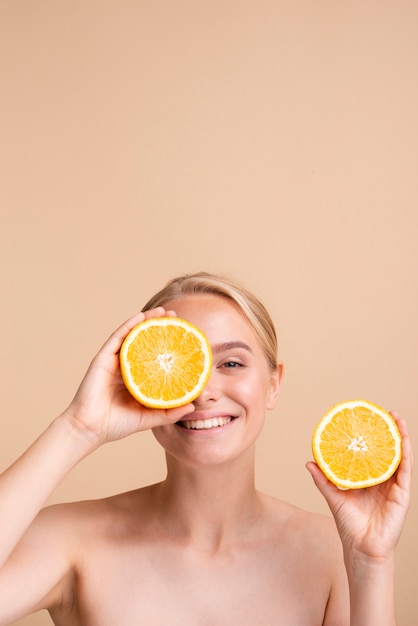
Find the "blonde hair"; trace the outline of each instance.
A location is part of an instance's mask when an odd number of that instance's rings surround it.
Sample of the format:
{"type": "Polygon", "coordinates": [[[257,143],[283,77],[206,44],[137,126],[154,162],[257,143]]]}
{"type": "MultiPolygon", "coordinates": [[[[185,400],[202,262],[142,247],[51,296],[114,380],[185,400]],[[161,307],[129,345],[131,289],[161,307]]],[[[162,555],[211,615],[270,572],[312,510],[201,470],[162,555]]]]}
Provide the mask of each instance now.
{"type": "Polygon", "coordinates": [[[179,299],[186,295],[197,294],[213,294],[231,300],[237,305],[248,322],[255,332],[271,369],[276,370],[278,365],[277,360],[278,347],[276,331],[271,318],[266,308],[258,298],[239,283],[225,276],[203,272],[184,274],[172,279],[146,303],[142,310],[145,311],[165,304],[169,301],[179,299]]]}

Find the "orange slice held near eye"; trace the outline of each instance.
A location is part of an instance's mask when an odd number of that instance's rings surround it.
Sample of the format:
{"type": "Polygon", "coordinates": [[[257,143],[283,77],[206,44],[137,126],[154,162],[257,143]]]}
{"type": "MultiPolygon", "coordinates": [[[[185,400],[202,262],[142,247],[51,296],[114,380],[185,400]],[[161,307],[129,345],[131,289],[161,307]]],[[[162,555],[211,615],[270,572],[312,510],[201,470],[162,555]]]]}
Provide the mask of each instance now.
{"type": "Polygon", "coordinates": [[[401,460],[402,454],[402,439],[395,421],[389,413],[373,403],[361,399],[342,403],[329,410],[318,423],[313,433],[312,444],[313,455],[318,465],[329,480],[342,489],[356,489],[373,486],[388,480],[395,472],[401,460]]]}
{"type": "Polygon", "coordinates": [[[122,377],[126,387],[136,400],[147,407],[166,409],[182,406],[194,400],[202,391],[210,375],[212,364],[212,353],[208,342],[202,331],[192,324],[182,319],[174,317],[151,318],[140,323],[129,332],[122,345],[120,352],[120,364],[122,377]]]}

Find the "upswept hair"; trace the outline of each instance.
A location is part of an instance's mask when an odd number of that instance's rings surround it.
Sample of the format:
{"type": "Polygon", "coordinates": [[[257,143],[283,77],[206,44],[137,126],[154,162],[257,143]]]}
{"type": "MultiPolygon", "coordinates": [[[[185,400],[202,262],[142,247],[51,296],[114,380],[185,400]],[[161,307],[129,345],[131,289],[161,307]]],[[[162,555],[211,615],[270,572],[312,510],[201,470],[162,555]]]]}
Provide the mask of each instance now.
{"type": "Polygon", "coordinates": [[[145,304],[142,311],[146,311],[159,306],[164,306],[168,301],[179,299],[186,295],[199,294],[210,294],[222,297],[232,301],[237,305],[253,329],[260,343],[269,365],[273,371],[277,369],[278,342],[274,324],[266,308],[257,297],[239,283],[225,276],[204,272],[197,272],[178,276],[172,279],[145,304]]]}

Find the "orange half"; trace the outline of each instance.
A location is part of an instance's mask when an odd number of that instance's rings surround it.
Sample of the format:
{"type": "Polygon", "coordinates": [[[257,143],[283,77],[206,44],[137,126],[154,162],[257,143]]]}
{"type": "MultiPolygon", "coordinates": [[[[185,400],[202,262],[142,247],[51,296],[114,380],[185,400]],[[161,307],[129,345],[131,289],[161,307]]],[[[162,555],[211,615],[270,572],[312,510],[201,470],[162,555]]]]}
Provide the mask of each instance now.
{"type": "Polygon", "coordinates": [[[318,465],[329,480],[342,489],[355,489],[373,486],[385,481],[393,475],[399,465],[402,454],[402,439],[395,421],[389,413],[373,403],[362,400],[354,400],[339,404],[328,411],[318,423],[313,433],[312,444],[313,455],[318,465]]]}
{"type": "Polygon", "coordinates": [[[120,363],[122,378],[128,390],[138,402],[148,407],[166,409],[181,406],[194,400],[202,391],[210,375],[212,364],[212,356],[210,346],[203,332],[191,323],[176,317],[151,318],[140,323],[131,330],[123,342],[120,352],[120,363]]]}

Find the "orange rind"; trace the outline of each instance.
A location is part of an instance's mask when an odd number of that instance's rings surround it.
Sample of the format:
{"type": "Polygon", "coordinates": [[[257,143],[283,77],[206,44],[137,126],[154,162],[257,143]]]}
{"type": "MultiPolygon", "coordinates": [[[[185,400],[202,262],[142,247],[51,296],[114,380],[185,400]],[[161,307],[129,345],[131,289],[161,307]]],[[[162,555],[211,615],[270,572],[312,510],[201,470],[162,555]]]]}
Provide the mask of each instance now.
{"type": "Polygon", "coordinates": [[[385,410],[373,403],[363,400],[352,400],[336,405],[326,413],[316,426],[312,439],[312,451],[317,464],[330,481],[342,489],[357,489],[377,485],[389,479],[397,469],[402,457],[402,439],[394,418],[385,410]]]}
{"type": "Polygon", "coordinates": [[[145,320],[134,327],[125,338],[120,351],[120,367],[123,380],[128,390],[137,401],[147,407],[165,409],[181,406],[193,401],[202,391],[210,375],[212,363],[212,355],[210,346],[203,332],[191,323],[176,317],[162,317],[145,320]]]}

